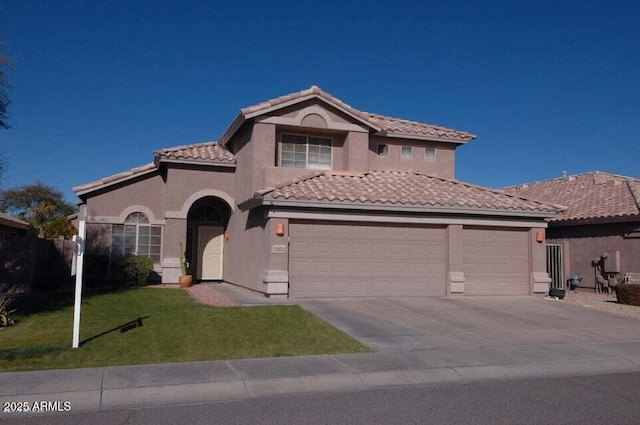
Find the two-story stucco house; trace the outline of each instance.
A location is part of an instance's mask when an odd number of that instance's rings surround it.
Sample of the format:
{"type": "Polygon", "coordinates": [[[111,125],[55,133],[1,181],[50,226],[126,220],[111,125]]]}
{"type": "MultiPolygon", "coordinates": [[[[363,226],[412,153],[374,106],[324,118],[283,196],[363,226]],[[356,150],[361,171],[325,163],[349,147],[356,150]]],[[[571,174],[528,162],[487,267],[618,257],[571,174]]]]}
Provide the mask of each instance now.
{"type": "Polygon", "coordinates": [[[548,289],[544,245],[545,219],[557,215],[557,207],[454,180],[455,150],[476,137],[466,132],[358,111],[315,86],[308,89],[242,109],[218,141],[156,150],[153,163],[74,188],[81,201],[80,217],[86,219],[90,252],[116,257],[132,253],[151,256],[164,283],[177,282],[179,274],[179,242],[183,242],[192,272],[199,280],[222,280],[273,296],[305,297],[491,295],[545,293],[548,289]]]}

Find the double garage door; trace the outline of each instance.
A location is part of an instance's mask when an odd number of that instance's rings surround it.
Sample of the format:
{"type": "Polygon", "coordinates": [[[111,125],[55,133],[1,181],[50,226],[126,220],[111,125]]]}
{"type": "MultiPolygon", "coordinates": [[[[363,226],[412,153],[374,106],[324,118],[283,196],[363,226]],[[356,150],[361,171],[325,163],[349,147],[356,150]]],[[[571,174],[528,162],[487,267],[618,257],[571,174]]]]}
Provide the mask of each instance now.
{"type": "Polygon", "coordinates": [[[357,224],[300,222],[289,225],[290,249],[289,266],[290,296],[295,297],[401,296],[444,296],[446,286],[446,241],[444,228],[422,227],[413,227],[385,224],[357,224]]]}
{"type": "MultiPolygon", "coordinates": [[[[289,227],[290,246],[289,253],[289,296],[294,297],[408,296],[445,296],[446,290],[447,256],[446,229],[442,227],[344,223],[292,222],[289,227]]],[[[481,228],[465,228],[463,232],[463,267],[465,274],[465,295],[525,295],[529,293],[528,233],[524,230],[505,230],[481,228]]]]}

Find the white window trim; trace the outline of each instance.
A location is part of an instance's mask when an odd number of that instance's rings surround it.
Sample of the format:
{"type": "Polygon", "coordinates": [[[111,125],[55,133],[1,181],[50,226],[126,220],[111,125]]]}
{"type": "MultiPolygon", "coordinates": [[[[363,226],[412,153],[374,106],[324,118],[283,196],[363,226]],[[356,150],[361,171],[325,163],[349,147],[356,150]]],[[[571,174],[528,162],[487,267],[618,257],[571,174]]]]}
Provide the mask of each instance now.
{"type": "Polygon", "coordinates": [[[425,160],[430,161],[435,161],[437,158],[437,153],[435,148],[425,148],[425,152],[424,156],[425,160]],[[431,158],[426,156],[428,151],[432,151],[433,153],[433,157],[431,158]]]}
{"type": "Polygon", "coordinates": [[[388,157],[389,155],[389,149],[390,149],[388,144],[380,143],[376,145],[376,152],[377,156],[382,157],[388,157]],[[381,146],[386,146],[387,150],[386,149],[386,154],[380,154],[379,151],[379,147],[381,146]]]}
{"type": "Polygon", "coordinates": [[[402,146],[401,149],[400,155],[401,159],[406,160],[413,159],[413,147],[409,146],[402,146]],[[406,148],[410,149],[410,155],[405,157],[403,153],[404,149],[406,149],[406,148]]]}
{"type": "Polygon", "coordinates": [[[309,137],[316,137],[330,140],[331,156],[331,161],[330,170],[334,169],[333,160],[334,146],[332,137],[323,135],[306,134],[302,133],[298,133],[282,132],[280,136],[278,144],[278,167],[287,168],[297,168],[295,167],[283,167],[282,162],[282,146],[283,142],[282,139],[284,135],[292,136],[296,136],[305,137],[306,141],[305,145],[306,149],[305,168],[303,169],[320,170],[324,170],[317,168],[312,168],[308,167],[309,149],[309,137]]]}
{"type": "MultiPolygon", "coordinates": [[[[160,245],[159,260],[157,263],[149,253],[148,257],[152,259],[154,264],[160,264],[163,258],[163,254],[164,226],[160,226],[152,224],[150,218],[140,211],[135,211],[128,215],[127,218],[131,215],[137,213],[141,214],[147,218],[148,224],[142,224],[138,223],[132,224],[127,224],[126,219],[119,223],[113,223],[111,226],[111,243],[109,251],[109,259],[111,263],[113,260],[113,226],[115,225],[122,226],[126,229],[126,226],[135,226],[136,230],[135,235],[135,249],[133,255],[139,256],[138,250],[140,242],[140,227],[142,226],[149,227],[151,232],[151,228],[160,228],[160,245]]],[[[114,258],[120,258],[119,254],[118,256],[114,258]]],[[[123,237],[127,233],[123,233],[123,237]]],[[[124,239],[123,241],[123,249],[124,247],[124,239]]]]}

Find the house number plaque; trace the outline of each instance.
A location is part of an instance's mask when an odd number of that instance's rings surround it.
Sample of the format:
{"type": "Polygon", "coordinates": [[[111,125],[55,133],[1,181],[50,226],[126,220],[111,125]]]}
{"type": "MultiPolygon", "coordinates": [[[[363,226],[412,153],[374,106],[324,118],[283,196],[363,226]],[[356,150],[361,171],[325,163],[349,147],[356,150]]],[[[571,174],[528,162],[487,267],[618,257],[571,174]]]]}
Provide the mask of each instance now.
{"type": "Polygon", "coordinates": [[[272,245],[272,253],[277,254],[286,254],[287,252],[287,246],[285,245],[272,245]]]}

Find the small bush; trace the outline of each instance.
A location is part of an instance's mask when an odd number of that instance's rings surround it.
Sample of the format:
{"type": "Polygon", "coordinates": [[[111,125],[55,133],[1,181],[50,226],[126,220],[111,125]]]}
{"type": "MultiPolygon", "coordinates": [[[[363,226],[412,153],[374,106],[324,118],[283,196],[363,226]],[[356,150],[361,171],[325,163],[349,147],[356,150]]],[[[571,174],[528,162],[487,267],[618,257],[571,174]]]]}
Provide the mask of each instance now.
{"type": "Polygon", "coordinates": [[[146,284],[153,269],[153,263],[152,258],[140,256],[129,256],[118,259],[114,262],[111,269],[115,283],[120,286],[128,287],[135,286],[140,286],[146,284]]]}
{"type": "Polygon", "coordinates": [[[616,292],[618,303],[623,304],[629,305],[640,306],[640,285],[634,284],[622,284],[616,286],[616,292]]]}

